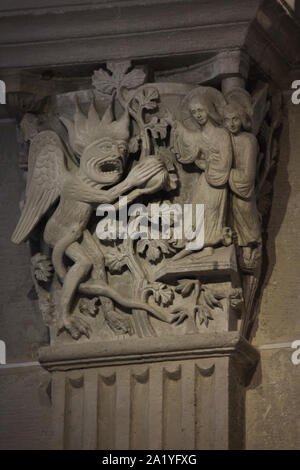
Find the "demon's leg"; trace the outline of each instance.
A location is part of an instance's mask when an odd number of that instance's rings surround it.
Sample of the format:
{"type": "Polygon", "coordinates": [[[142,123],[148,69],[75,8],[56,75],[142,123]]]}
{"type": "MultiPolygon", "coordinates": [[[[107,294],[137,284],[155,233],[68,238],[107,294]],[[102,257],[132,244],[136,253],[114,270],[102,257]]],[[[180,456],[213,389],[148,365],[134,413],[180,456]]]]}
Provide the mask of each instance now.
{"type": "Polygon", "coordinates": [[[74,261],[73,266],[68,271],[64,279],[61,301],[62,319],[62,325],[60,329],[64,328],[69,331],[73,338],[77,339],[82,335],[89,337],[89,333],[90,329],[88,323],[76,315],[72,315],[72,303],[78,286],[87,276],[92,267],[92,264],[79,243],[75,242],[66,249],[66,255],[74,261]]]}

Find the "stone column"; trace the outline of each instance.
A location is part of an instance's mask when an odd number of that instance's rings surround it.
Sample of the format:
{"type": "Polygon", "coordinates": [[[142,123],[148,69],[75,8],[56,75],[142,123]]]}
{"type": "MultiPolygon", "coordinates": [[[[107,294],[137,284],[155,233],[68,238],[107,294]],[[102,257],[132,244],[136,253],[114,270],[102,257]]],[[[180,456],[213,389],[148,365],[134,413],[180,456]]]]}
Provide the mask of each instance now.
{"type": "MultiPolygon", "coordinates": [[[[241,152],[246,147],[245,158],[256,158],[256,136],[240,126],[232,137],[222,120],[222,109],[231,104],[229,115],[239,116],[241,102],[245,113],[253,114],[251,95],[244,88],[247,58],[239,52],[219,55],[197,69],[198,77],[184,74],[185,82],[161,82],[147,83],[144,71],[132,68],[130,62],[107,63],[107,71],[100,69],[93,72],[93,88],[58,94],[52,97],[45,120],[22,121],[34,151],[29,154],[29,168],[34,168],[28,181],[25,209],[12,239],[17,243],[32,235],[36,222],[40,221],[31,259],[34,285],[45,321],[50,330],[50,346],[40,349],[40,364],[52,374],[53,447],[61,449],[158,449],[244,449],[245,388],[259,358],[258,352],[247,342],[245,333],[253,316],[253,303],[260,272],[261,244],[255,240],[247,224],[243,231],[236,221],[250,214],[255,223],[257,212],[255,204],[233,213],[232,194],[239,197],[239,177],[231,171],[244,161],[241,152]],[[92,209],[102,202],[118,204],[118,197],[128,194],[129,204],[142,195],[147,204],[156,203],[159,190],[168,207],[168,197],[175,203],[181,218],[185,203],[205,205],[203,243],[194,249],[187,248],[187,232],[177,240],[175,236],[162,237],[163,222],[159,225],[160,237],[153,238],[149,227],[145,237],[112,239],[107,245],[99,235],[97,218],[92,209]],[[215,73],[223,92],[216,88],[197,85],[199,75],[215,73]],[[192,107],[206,111],[203,124],[192,113],[192,107]],[[103,98],[107,90],[114,91],[109,108],[103,98]],[[210,129],[210,142],[205,141],[204,125],[210,129]],[[141,165],[135,169],[133,153],[138,154],[141,165]],[[251,239],[244,247],[243,237],[251,239]],[[49,223],[42,225],[44,215],[49,223]]],[[[244,184],[254,191],[252,174],[247,172],[244,184]]],[[[267,109],[267,96],[263,93],[260,98],[262,111],[267,109]]],[[[263,112],[259,125],[266,116],[263,112]]]]}
{"type": "Polygon", "coordinates": [[[119,342],[113,341],[102,344],[85,343],[79,348],[75,346],[45,347],[40,350],[40,363],[52,373],[53,434],[55,438],[54,448],[59,449],[192,449],[244,449],[244,418],[245,386],[258,359],[258,353],[247,341],[235,332],[210,334],[194,334],[178,337],[142,339],[119,342]]]}

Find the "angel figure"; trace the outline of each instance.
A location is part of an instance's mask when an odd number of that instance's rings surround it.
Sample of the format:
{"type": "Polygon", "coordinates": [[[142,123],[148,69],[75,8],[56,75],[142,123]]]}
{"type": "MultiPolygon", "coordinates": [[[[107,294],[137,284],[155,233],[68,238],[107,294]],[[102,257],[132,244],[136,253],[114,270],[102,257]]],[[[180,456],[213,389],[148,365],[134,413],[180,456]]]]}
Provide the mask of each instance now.
{"type": "MultiPolygon", "coordinates": [[[[93,262],[84,248],[85,231],[91,236],[87,228],[94,207],[100,203],[112,203],[120,196],[136,187],[140,187],[140,192],[135,191],[136,197],[144,192],[142,187],[155,175],[166,170],[163,163],[157,158],[150,158],[136,165],[124,180],[120,182],[125,169],[128,150],[130,117],[126,109],[119,121],[113,118],[113,102],[107,110],[101,121],[92,102],[87,118],[79,109],[77,104],[74,120],[60,118],[68,130],[71,147],[80,158],[79,167],[72,161],[58,135],[52,130],[43,131],[34,138],[29,153],[28,177],[26,191],[26,200],[20,219],[12,236],[12,241],[18,244],[28,239],[35,227],[50,208],[59,200],[58,205],[46,224],[43,235],[46,243],[52,248],[52,262],[56,273],[62,284],[60,307],[60,330],[65,328],[76,340],[82,335],[89,337],[89,324],[71,311],[74,296],[81,283],[87,278],[93,266],[93,262]],[[63,262],[65,254],[74,263],[68,270],[63,262]]],[[[106,296],[127,307],[144,309],[166,321],[162,313],[146,304],[121,297],[117,292],[105,283],[97,281],[81,286],[81,292],[106,296]]],[[[104,270],[104,259],[99,247],[99,258],[104,270]]]]}
{"type": "Polygon", "coordinates": [[[224,126],[230,131],[233,149],[233,167],[230,172],[229,183],[232,194],[232,205],[233,227],[237,234],[238,241],[238,245],[242,247],[244,262],[247,264],[251,263],[253,250],[261,244],[261,226],[259,213],[256,204],[255,187],[256,167],[256,163],[258,152],[258,145],[256,137],[249,131],[251,128],[251,120],[244,109],[239,104],[230,104],[224,107],[224,126]]]}
{"type": "MultiPolygon", "coordinates": [[[[226,221],[228,186],[228,182],[232,159],[232,152],[230,138],[226,130],[221,127],[221,116],[218,110],[224,103],[224,98],[220,92],[210,87],[198,87],[188,94],[183,103],[183,109],[187,107],[188,117],[185,121],[189,127],[178,121],[169,122],[173,127],[174,150],[178,161],[182,164],[195,163],[202,172],[195,174],[194,183],[191,202],[195,204],[204,204],[204,252],[209,255],[213,252],[213,248],[222,242],[226,221]]],[[[172,260],[181,258],[190,253],[187,249],[176,254],[172,260]]]]}

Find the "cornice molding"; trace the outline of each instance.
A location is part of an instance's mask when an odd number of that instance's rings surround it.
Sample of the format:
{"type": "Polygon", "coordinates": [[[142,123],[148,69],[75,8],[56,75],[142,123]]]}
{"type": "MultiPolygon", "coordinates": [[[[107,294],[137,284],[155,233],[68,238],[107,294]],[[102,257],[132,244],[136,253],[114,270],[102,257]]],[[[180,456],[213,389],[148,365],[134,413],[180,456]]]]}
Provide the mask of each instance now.
{"type": "Polygon", "coordinates": [[[262,0],[250,0],[237,8],[237,0],[216,1],[190,0],[166,0],[159,2],[155,0],[142,1],[109,2],[110,9],[104,3],[76,5],[66,8],[62,6],[58,11],[36,10],[16,10],[7,15],[7,12],[2,12],[0,18],[0,58],[1,68],[49,66],[107,61],[114,59],[137,59],[208,52],[212,53],[227,49],[242,47],[249,26],[262,0]]]}
{"type": "Polygon", "coordinates": [[[115,366],[133,364],[142,364],[158,362],[230,356],[235,358],[239,364],[243,363],[246,368],[253,369],[257,363],[259,356],[258,351],[236,332],[229,332],[225,333],[205,334],[193,334],[175,337],[170,335],[167,342],[165,337],[159,338],[145,338],[119,342],[115,341],[96,343],[85,342],[80,345],[76,344],[42,347],[39,351],[39,360],[42,366],[50,371],[79,369],[81,368],[115,366]]]}
{"type": "MultiPolygon", "coordinates": [[[[217,56],[235,51],[241,54],[241,60],[230,73],[239,73],[245,79],[248,65],[242,59],[242,50],[250,57],[250,64],[254,64],[268,77],[282,88],[288,88],[300,65],[300,32],[299,21],[283,4],[283,0],[250,0],[244,3],[237,0],[213,0],[209,2],[202,0],[143,0],[103,1],[82,3],[76,0],[70,4],[57,0],[54,6],[48,6],[49,0],[24,2],[14,2],[13,6],[2,3],[0,13],[0,75],[16,70],[41,70],[74,66],[83,68],[93,65],[97,66],[111,60],[131,60],[141,62],[154,61],[173,61],[171,66],[163,65],[165,69],[173,69],[174,73],[185,74],[188,81],[192,80],[198,63],[202,71],[206,65],[205,79],[217,74],[212,68],[217,63],[222,65],[222,61],[216,61],[217,56]],[[182,70],[177,70],[183,64],[182,70]]],[[[158,71],[158,76],[168,75],[168,72],[158,71]]],[[[202,80],[200,73],[198,82],[202,80]]],[[[217,75],[222,75],[223,69],[217,75]]]]}

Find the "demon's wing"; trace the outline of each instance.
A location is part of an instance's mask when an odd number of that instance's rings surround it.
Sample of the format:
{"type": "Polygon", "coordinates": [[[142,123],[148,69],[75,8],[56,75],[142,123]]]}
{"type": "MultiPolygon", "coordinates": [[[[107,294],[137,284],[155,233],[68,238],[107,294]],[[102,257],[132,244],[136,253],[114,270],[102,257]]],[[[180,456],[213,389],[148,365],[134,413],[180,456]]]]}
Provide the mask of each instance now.
{"type": "Polygon", "coordinates": [[[60,195],[63,178],[67,170],[63,145],[57,134],[53,131],[48,130],[40,133],[36,136],[32,142],[29,153],[28,168],[28,174],[26,190],[26,201],[20,219],[12,236],[12,241],[18,244],[27,239],[31,232],[52,204],[54,204],[60,195]]]}

